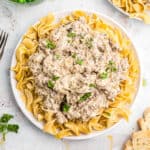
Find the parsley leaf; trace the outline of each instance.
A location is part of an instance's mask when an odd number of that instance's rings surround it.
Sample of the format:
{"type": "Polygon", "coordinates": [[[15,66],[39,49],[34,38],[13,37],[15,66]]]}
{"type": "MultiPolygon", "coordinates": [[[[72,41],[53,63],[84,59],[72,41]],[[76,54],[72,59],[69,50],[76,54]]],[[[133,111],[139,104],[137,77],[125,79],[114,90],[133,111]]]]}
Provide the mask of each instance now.
{"type": "Polygon", "coordinates": [[[65,102],[62,102],[60,106],[60,110],[64,112],[68,112],[70,108],[70,105],[65,102]]]}
{"type": "Polygon", "coordinates": [[[57,81],[60,77],[59,77],[55,75],[53,75],[52,79],[53,81],[57,81]]]}
{"type": "Polygon", "coordinates": [[[5,124],[0,124],[0,133],[2,133],[7,129],[7,125],[5,124]]]}
{"type": "Polygon", "coordinates": [[[7,114],[2,114],[4,115],[0,118],[0,122],[5,123],[7,123],[9,120],[13,118],[13,115],[7,114]]]}
{"type": "Polygon", "coordinates": [[[61,56],[58,54],[56,54],[55,57],[56,59],[60,59],[61,56]]]}
{"type": "Polygon", "coordinates": [[[51,42],[53,41],[47,40],[47,44],[46,47],[52,49],[52,50],[56,48],[56,47],[55,43],[51,42]]]}
{"type": "Polygon", "coordinates": [[[72,56],[72,58],[76,58],[77,54],[76,56],[76,53],[73,53],[72,56]]]}
{"type": "Polygon", "coordinates": [[[70,108],[71,107],[67,104],[64,104],[63,107],[63,112],[68,112],[70,108]]]}
{"type": "Polygon", "coordinates": [[[106,79],[108,77],[108,73],[106,72],[101,73],[99,76],[101,79],[106,79]]]}
{"type": "Polygon", "coordinates": [[[50,79],[48,82],[48,88],[53,89],[54,88],[54,84],[50,79]]]}
{"type": "Polygon", "coordinates": [[[76,33],[72,32],[68,32],[67,37],[73,38],[76,37],[76,33]]]}
{"type": "Polygon", "coordinates": [[[89,83],[89,87],[92,87],[96,88],[96,84],[91,83],[90,85],[89,83]]]}
{"type": "Polygon", "coordinates": [[[4,142],[6,138],[6,134],[9,132],[13,132],[18,133],[19,127],[19,125],[15,124],[8,124],[9,120],[13,118],[13,115],[7,114],[3,114],[1,118],[0,119],[0,132],[2,135],[1,143],[2,142],[4,142]]]}
{"type": "Polygon", "coordinates": [[[77,57],[76,64],[82,65],[83,64],[83,60],[78,58],[77,57]]]}
{"type": "Polygon", "coordinates": [[[86,100],[90,97],[91,97],[92,93],[91,92],[87,92],[89,93],[86,93],[82,96],[80,97],[79,102],[82,102],[86,100]]]}
{"type": "Polygon", "coordinates": [[[13,132],[18,133],[19,127],[17,124],[8,124],[7,129],[9,132],[13,132]]]}
{"type": "Polygon", "coordinates": [[[85,41],[87,42],[85,43],[88,48],[91,49],[93,46],[92,41],[93,43],[93,39],[91,38],[85,41]]]}
{"type": "Polygon", "coordinates": [[[12,0],[10,1],[16,2],[21,4],[28,3],[35,1],[36,0],[12,0]]]}
{"type": "Polygon", "coordinates": [[[111,60],[110,60],[106,69],[106,72],[116,72],[117,70],[115,63],[116,62],[114,62],[111,60]]]}

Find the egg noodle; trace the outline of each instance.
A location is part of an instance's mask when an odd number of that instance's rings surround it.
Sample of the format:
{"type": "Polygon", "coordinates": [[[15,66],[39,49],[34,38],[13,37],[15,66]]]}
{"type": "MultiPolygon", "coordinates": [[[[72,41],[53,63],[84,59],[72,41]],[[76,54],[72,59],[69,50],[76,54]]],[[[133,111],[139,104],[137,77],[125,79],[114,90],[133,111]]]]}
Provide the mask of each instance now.
{"type": "Polygon", "coordinates": [[[144,22],[150,24],[150,15],[147,15],[149,14],[145,12],[148,10],[150,10],[150,2],[147,1],[149,0],[111,0],[114,5],[120,8],[124,11],[130,14],[131,17],[135,18],[139,18],[143,20],[144,22]]]}
{"type": "Polygon", "coordinates": [[[95,14],[88,15],[88,14],[82,11],[76,11],[65,17],[61,19],[56,23],[54,15],[50,14],[42,19],[36,24],[29,28],[26,34],[24,35],[22,40],[16,51],[16,58],[17,62],[15,67],[13,69],[15,73],[15,78],[17,81],[17,88],[21,93],[22,99],[23,99],[27,109],[36,117],[38,121],[44,122],[44,131],[56,136],[58,138],[62,138],[68,136],[74,135],[78,136],[81,134],[87,134],[95,130],[103,130],[110,127],[116,123],[122,118],[128,119],[130,113],[128,109],[128,105],[132,102],[136,91],[136,87],[139,76],[139,65],[136,57],[129,41],[126,36],[124,36],[118,28],[111,26],[103,21],[95,14]],[[80,120],[71,121],[61,124],[57,123],[55,118],[52,112],[43,110],[43,102],[42,98],[38,96],[35,92],[35,85],[34,78],[27,65],[29,58],[32,54],[36,52],[38,45],[38,39],[44,37],[50,33],[53,29],[57,28],[62,25],[72,22],[80,18],[81,16],[84,17],[92,29],[107,34],[112,40],[118,44],[120,49],[121,49],[120,54],[122,58],[128,58],[129,64],[128,76],[128,80],[124,81],[120,83],[121,90],[120,94],[116,97],[114,101],[110,102],[109,107],[105,109],[100,109],[100,115],[93,118],[86,122],[78,121],[80,120]]]}

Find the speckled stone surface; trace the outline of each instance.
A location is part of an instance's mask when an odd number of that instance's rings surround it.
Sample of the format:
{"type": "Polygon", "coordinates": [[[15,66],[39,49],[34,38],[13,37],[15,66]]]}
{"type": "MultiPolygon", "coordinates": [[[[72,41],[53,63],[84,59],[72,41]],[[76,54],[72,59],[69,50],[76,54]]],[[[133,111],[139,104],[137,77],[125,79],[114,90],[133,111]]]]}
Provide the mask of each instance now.
{"type": "Polygon", "coordinates": [[[15,115],[14,121],[20,124],[20,130],[17,135],[12,133],[7,136],[7,140],[5,144],[0,146],[0,150],[110,150],[110,140],[108,139],[108,135],[113,135],[113,150],[120,150],[123,144],[129,136],[133,130],[136,130],[136,120],[141,116],[143,112],[146,107],[150,106],[150,41],[150,26],[136,20],[132,20],[128,18],[114,9],[106,0],[46,0],[38,5],[30,6],[23,6],[17,5],[10,3],[6,0],[0,0],[0,27],[9,32],[9,38],[5,52],[3,57],[0,63],[0,115],[7,112],[15,115]],[[49,12],[69,10],[73,9],[84,9],[97,11],[105,14],[111,17],[119,23],[125,28],[132,39],[137,49],[140,58],[143,75],[147,82],[147,87],[141,87],[132,109],[132,113],[130,119],[128,123],[124,121],[110,132],[107,134],[92,139],[81,141],[69,141],[57,140],[53,137],[44,133],[31,124],[26,118],[20,110],[16,104],[12,91],[10,87],[9,77],[9,73],[10,65],[12,54],[18,41],[21,36],[27,29],[31,25],[35,22],[41,17],[45,15],[49,12]]]}

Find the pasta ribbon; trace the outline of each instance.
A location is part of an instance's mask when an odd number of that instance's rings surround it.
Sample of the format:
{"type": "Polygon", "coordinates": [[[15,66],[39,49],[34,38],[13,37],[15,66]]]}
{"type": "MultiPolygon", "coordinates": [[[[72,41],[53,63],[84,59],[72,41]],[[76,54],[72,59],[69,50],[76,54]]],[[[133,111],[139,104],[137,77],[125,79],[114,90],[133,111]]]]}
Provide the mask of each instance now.
{"type": "Polygon", "coordinates": [[[121,9],[126,12],[129,13],[131,18],[139,18],[143,20],[146,24],[150,24],[150,16],[147,12],[146,14],[146,11],[150,10],[150,3],[146,0],[111,0],[113,4],[121,9]]]}

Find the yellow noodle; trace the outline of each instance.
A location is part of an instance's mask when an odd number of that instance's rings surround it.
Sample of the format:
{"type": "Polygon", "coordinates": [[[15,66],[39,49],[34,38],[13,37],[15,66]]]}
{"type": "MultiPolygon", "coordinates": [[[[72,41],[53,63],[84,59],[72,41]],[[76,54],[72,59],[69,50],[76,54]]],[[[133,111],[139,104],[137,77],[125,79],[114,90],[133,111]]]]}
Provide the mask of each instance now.
{"type": "Polygon", "coordinates": [[[150,4],[146,3],[146,1],[142,0],[111,0],[114,5],[120,8],[124,11],[130,14],[130,17],[134,18],[138,18],[142,19],[145,23],[150,24],[150,17],[147,12],[146,14],[147,9],[148,10],[150,10],[150,4]]]}

